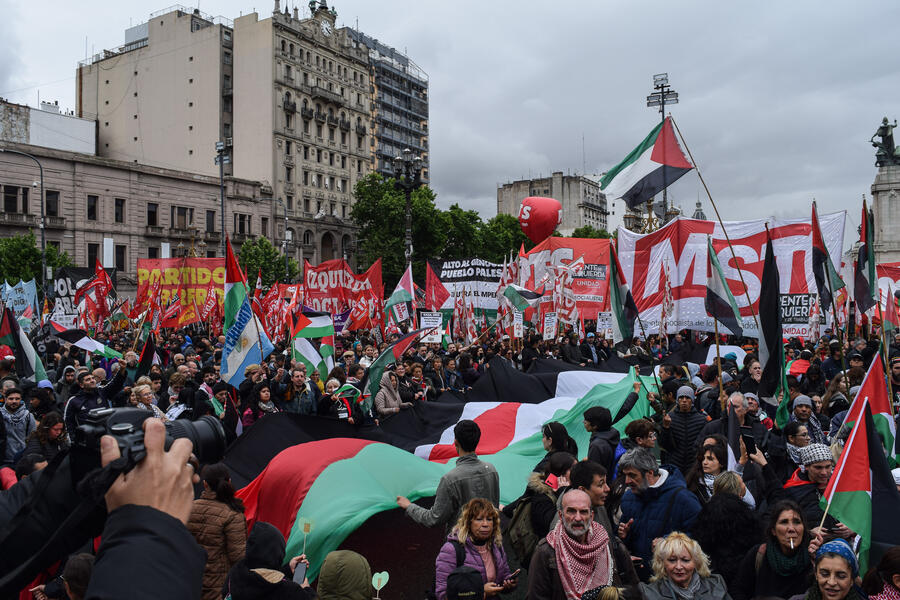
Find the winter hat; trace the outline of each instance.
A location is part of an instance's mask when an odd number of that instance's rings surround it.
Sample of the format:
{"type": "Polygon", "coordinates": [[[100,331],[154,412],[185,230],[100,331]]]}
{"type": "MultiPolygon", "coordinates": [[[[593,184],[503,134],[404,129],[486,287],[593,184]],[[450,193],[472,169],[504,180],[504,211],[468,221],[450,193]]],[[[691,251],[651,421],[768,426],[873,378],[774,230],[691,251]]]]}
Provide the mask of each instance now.
{"type": "Polygon", "coordinates": [[[220,381],[213,386],[212,390],[214,395],[218,394],[220,392],[225,391],[229,391],[230,387],[226,382],[220,381]]]}
{"type": "Polygon", "coordinates": [[[813,443],[799,449],[799,453],[802,464],[805,467],[818,462],[829,461],[835,461],[829,447],[823,444],[813,443]]]}
{"type": "Polygon", "coordinates": [[[676,399],[682,397],[686,396],[693,400],[695,397],[694,389],[689,386],[682,386],[679,387],[676,395],[676,399]]]}
{"type": "Polygon", "coordinates": [[[812,401],[810,397],[805,395],[800,395],[795,398],[793,405],[794,407],[799,406],[807,406],[812,407],[813,405],[812,401]]]}
{"type": "Polygon", "coordinates": [[[599,406],[589,407],[583,414],[584,419],[590,423],[594,427],[600,431],[605,431],[611,428],[612,424],[612,417],[609,409],[599,406]]]}
{"type": "Polygon", "coordinates": [[[721,376],[722,384],[724,385],[732,382],[733,380],[732,376],[727,372],[722,372],[721,376]]]}
{"type": "Polygon", "coordinates": [[[280,531],[274,526],[265,522],[259,521],[254,524],[246,541],[245,562],[248,569],[261,568],[280,569],[284,561],[285,553],[285,540],[280,531]]]}

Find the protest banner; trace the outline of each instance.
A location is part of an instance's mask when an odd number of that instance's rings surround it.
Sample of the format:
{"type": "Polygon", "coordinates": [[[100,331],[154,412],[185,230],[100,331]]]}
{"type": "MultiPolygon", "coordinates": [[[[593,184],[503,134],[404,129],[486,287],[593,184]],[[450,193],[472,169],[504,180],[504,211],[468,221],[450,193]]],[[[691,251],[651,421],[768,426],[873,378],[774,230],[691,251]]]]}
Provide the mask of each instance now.
{"type": "Polygon", "coordinates": [[[381,259],[376,260],[367,271],[359,275],[354,274],[348,263],[343,260],[337,259],[324,262],[316,267],[305,261],[304,272],[304,304],[320,312],[340,313],[351,307],[354,302],[361,298],[382,300],[384,296],[382,280],[381,259]]]}
{"type": "Polygon", "coordinates": [[[475,310],[480,314],[484,313],[492,319],[496,319],[496,312],[498,307],[497,290],[502,274],[503,265],[491,262],[478,258],[441,261],[437,260],[429,261],[432,269],[450,294],[441,307],[441,310],[452,311],[455,295],[464,294],[467,302],[471,302],[475,310]]]}
{"type": "Polygon", "coordinates": [[[427,335],[423,336],[420,341],[423,343],[440,343],[442,339],[442,334],[443,314],[438,311],[433,312],[419,312],[420,325],[420,329],[425,329],[429,330],[427,335]]]}
{"type": "MultiPolygon", "coordinates": [[[[809,311],[812,306],[811,295],[817,293],[812,268],[812,227],[809,219],[736,221],[725,223],[737,260],[736,264],[720,224],[711,221],[677,218],[651,234],[639,234],[620,228],[618,232],[618,251],[623,270],[647,333],[658,332],[664,294],[664,264],[668,270],[674,309],[667,319],[670,331],[686,328],[703,331],[714,331],[713,320],[707,314],[704,305],[707,281],[707,237],[711,236],[713,246],[743,318],[742,327],[746,336],[758,337],[757,325],[753,317],[758,308],[766,238],[766,223],[768,223],[780,276],[784,336],[808,337],[809,331],[809,311]],[[738,266],[748,289],[746,295],[738,271],[738,266]]],[[[845,212],[819,216],[823,235],[831,257],[840,257],[843,239],[845,212]]]]}
{"type": "MultiPolygon", "coordinates": [[[[78,315],[78,311],[75,301],[76,291],[94,277],[95,273],[94,268],[72,267],[57,268],[52,281],[54,304],[50,319],[66,328],[75,328],[75,322],[78,315]]],[[[116,284],[116,269],[105,269],[114,285],[116,284]]]]}
{"type": "Polygon", "coordinates": [[[219,298],[220,307],[223,301],[225,274],[225,258],[186,258],[150,259],[137,259],[137,274],[138,282],[135,305],[140,310],[146,309],[149,303],[150,290],[159,283],[159,298],[156,300],[160,306],[166,306],[177,291],[180,305],[185,308],[195,305],[204,306],[208,289],[213,289],[219,298]],[[211,288],[210,281],[214,284],[211,288]]]}
{"type": "Polygon", "coordinates": [[[548,312],[543,315],[543,340],[554,340],[557,332],[557,314],[554,312],[548,312]]]}

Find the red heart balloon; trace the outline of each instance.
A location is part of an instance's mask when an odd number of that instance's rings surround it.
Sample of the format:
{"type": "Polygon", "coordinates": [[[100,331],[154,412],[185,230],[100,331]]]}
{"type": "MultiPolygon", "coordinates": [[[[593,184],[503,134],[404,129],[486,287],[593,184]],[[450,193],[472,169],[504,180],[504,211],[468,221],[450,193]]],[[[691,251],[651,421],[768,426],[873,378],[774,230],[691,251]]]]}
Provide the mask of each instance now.
{"type": "Polygon", "coordinates": [[[527,197],[522,202],[519,213],[519,219],[520,227],[529,239],[537,245],[552,234],[561,221],[562,215],[562,206],[558,200],[547,197],[527,197]]]}

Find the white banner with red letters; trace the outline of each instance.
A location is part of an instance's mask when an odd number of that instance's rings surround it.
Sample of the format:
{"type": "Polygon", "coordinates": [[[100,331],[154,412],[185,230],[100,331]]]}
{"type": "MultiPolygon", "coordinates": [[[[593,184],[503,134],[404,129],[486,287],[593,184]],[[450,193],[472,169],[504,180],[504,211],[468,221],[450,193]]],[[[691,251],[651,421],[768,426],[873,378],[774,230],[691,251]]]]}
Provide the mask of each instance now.
{"type": "MultiPolygon", "coordinates": [[[[736,221],[725,223],[737,260],[732,255],[721,226],[718,222],[679,218],[650,234],[637,234],[620,227],[618,231],[618,249],[620,262],[648,334],[658,332],[664,293],[664,271],[668,269],[674,308],[666,322],[669,334],[685,328],[713,332],[713,319],[707,315],[704,305],[707,279],[707,236],[712,236],[712,244],[743,317],[743,328],[745,336],[758,337],[758,329],[753,317],[758,306],[766,240],[766,222],[770,230],[780,278],[783,330],[785,337],[809,337],[809,316],[816,292],[815,281],[812,269],[812,231],[809,219],[736,221]],[[739,275],[738,267],[748,288],[746,295],[739,275]]],[[[833,260],[840,261],[846,212],[819,215],[823,237],[833,260]]]]}

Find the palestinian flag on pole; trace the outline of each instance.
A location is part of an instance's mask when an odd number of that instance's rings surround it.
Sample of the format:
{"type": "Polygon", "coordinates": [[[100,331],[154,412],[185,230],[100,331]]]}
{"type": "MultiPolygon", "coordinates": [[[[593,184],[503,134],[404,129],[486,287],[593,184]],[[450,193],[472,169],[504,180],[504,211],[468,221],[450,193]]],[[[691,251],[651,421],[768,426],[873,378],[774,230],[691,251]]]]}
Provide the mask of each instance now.
{"type": "Polygon", "coordinates": [[[883,448],[868,400],[861,388],[858,397],[862,397],[859,415],[819,505],[840,522],[860,536],[859,556],[861,572],[865,572],[870,564],[876,562],[886,549],[900,544],[900,496],[884,456],[883,448]]]}
{"type": "Polygon", "coordinates": [[[896,300],[892,288],[889,283],[885,309],[883,312],[883,327],[886,334],[896,330],[900,327],[900,317],[898,317],[898,312],[896,300]]]}
{"type": "Polygon", "coordinates": [[[152,332],[147,338],[144,344],[140,357],[135,376],[135,380],[144,375],[148,375],[153,364],[156,363],[160,363],[156,351],[156,336],[152,332]]]}
{"type": "Polygon", "coordinates": [[[609,170],[600,181],[601,189],[608,199],[622,198],[630,209],[643,204],[687,173],[693,168],[677,141],[670,117],[666,117],[623,161],[609,170]]]}
{"type": "MultiPolygon", "coordinates": [[[[10,332],[13,343],[8,345],[12,346],[17,376],[21,379],[30,379],[36,382],[47,380],[47,375],[41,360],[24,330],[20,328],[13,311],[9,308],[4,308],[3,323],[1,330],[10,332]]],[[[4,339],[9,338],[5,334],[4,339]]]]}
{"type": "MultiPolygon", "coordinates": [[[[302,362],[307,368],[307,373],[310,374],[314,371],[319,370],[323,364],[323,358],[319,352],[309,339],[298,337],[294,337],[292,344],[292,358],[296,361],[302,362]]],[[[324,379],[327,375],[320,372],[320,376],[324,379]]]]}
{"type": "Polygon", "coordinates": [[[707,283],[705,305],[707,313],[718,321],[734,335],[743,337],[742,320],[736,300],[731,292],[712,244],[711,237],[708,236],[707,260],[707,283]]]}
{"type": "Polygon", "coordinates": [[[431,266],[430,261],[426,261],[426,287],[424,307],[429,311],[439,311],[450,296],[450,293],[437,276],[431,266]]]}
{"type": "Polygon", "coordinates": [[[98,354],[107,358],[122,358],[122,354],[110,347],[92,338],[82,329],[67,329],[69,330],[59,331],[55,334],[60,340],[70,343],[75,346],[93,354],[98,354]]]}
{"type": "Polygon", "coordinates": [[[872,361],[858,392],[844,420],[842,427],[852,428],[859,419],[865,403],[871,409],[875,429],[883,441],[884,450],[889,464],[892,468],[896,466],[898,457],[895,447],[896,435],[896,427],[891,404],[887,391],[886,380],[882,360],[877,355],[872,361]]]}
{"type": "Polygon", "coordinates": [[[503,296],[507,298],[516,309],[523,312],[529,308],[534,308],[540,301],[542,295],[535,292],[514,284],[509,284],[503,291],[503,296]]]}
{"type": "Polygon", "coordinates": [[[226,239],[226,272],[224,288],[224,329],[226,338],[222,353],[221,374],[222,380],[237,387],[244,378],[244,371],[247,366],[260,363],[275,349],[254,315],[250,305],[245,278],[234,254],[229,239],[226,239]]]}
{"type": "Polygon", "coordinates": [[[790,398],[788,393],[782,336],[780,293],[780,280],[771,239],[767,231],[767,239],[758,308],[760,329],[759,342],[759,359],[763,369],[758,391],[760,398],[768,398],[767,402],[777,405],[779,392],[783,392],[783,398],[776,412],[776,421],[779,428],[783,428],[790,419],[788,408],[790,398]]]}
{"type": "Polygon", "coordinates": [[[610,277],[609,295],[612,317],[613,340],[615,344],[626,339],[630,342],[634,335],[634,323],[639,313],[632,295],[623,274],[615,248],[615,244],[610,244],[610,263],[609,267],[610,277]]]}
{"type": "Polygon", "coordinates": [[[874,226],[873,215],[867,208],[865,199],[863,199],[862,220],[860,235],[860,244],[854,272],[854,299],[856,303],[858,314],[862,315],[876,304],[875,293],[877,286],[875,259],[874,252],[874,226]]]}
{"type": "MultiPolygon", "coordinates": [[[[385,308],[386,312],[390,310],[396,305],[400,303],[411,303],[414,297],[414,293],[412,272],[410,263],[408,266],[393,292],[387,301],[385,308]]],[[[398,317],[397,321],[401,321],[398,317]]]]}
{"type": "Polygon", "coordinates": [[[330,336],[334,336],[335,332],[334,324],[331,314],[326,312],[304,311],[296,315],[292,330],[292,337],[315,338],[325,338],[330,336]]]}
{"type": "Polygon", "coordinates": [[[423,328],[413,331],[401,337],[395,342],[387,347],[373,362],[368,369],[362,386],[364,399],[367,408],[371,406],[379,389],[382,376],[387,367],[400,361],[406,350],[425,332],[431,329],[423,328]]]}
{"type": "Polygon", "coordinates": [[[811,221],[812,227],[812,266],[817,288],[821,302],[822,312],[826,313],[832,308],[833,300],[833,294],[838,290],[845,287],[831,260],[822,235],[817,214],[817,205],[813,200],[811,221]]]}

